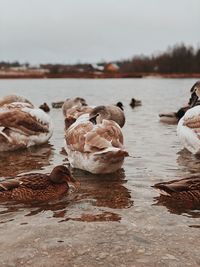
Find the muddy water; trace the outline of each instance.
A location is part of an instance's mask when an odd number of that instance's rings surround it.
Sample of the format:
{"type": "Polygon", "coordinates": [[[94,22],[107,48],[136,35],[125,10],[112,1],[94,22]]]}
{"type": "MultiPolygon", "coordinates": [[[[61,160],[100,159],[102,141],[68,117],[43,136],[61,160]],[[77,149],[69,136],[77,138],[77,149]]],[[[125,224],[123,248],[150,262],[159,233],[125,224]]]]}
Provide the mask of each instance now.
{"type": "MultiPolygon", "coordinates": [[[[200,173],[200,159],[193,156],[182,148],[176,135],[176,125],[167,125],[159,122],[158,113],[168,111],[175,111],[187,102],[189,91],[195,80],[191,79],[150,79],[98,80],[75,80],[71,79],[33,80],[0,80],[0,95],[15,93],[25,96],[37,105],[62,100],[68,97],[79,96],[86,98],[88,104],[94,105],[121,102],[125,105],[126,124],[123,130],[125,141],[125,145],[130,155],[125,161],[123,168],[113,175],[94,175],[78,170],[73,170],[73,174],[81,183],[81,188],[77,194],[73,192],[60,201],[43,204],[33,204],[5,203],[0,205],[0,231],[1,237],[0,248],[1,252],[0,266],[200,266],[199,248],[200,244],[200,211],[192,207],[188,207],[181,204],[177,206],[172,202],[161,199],[157,193],[150,187],[155,183],[179,178],[195,173],[200,173]],[[128,105],[132,96],[142,100],[143,105],[132,110],[128,105]]],[[[62,153],[63,141],[63,119],[61,110],[51,109],[51,114],[55,128],[53,137],[47,145],[10,153],[1,153],[0,158],[0,176],[4,177],[31,172],[49,172],[55,165],[68,163],[66,156],[62,153]]]]}

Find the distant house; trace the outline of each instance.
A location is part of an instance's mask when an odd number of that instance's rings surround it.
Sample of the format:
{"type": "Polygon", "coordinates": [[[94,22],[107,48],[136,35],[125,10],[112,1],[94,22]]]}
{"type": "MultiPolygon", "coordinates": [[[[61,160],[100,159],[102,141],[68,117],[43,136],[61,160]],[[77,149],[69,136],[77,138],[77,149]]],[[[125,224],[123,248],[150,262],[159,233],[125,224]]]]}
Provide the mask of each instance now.
{"type": "Polygon", "coordinates": [[[107,72],[115,72],[119,71],[119,66],[117,64],[113,63],[109,63],[104,66],[104,71],[107,72]]]}
{"type": "Polygon", "coordinates": [[[91,64],[92,70],[95,71],[100,71],[100,72],[104,71],[104,66],[97,64],[91,64]]]}

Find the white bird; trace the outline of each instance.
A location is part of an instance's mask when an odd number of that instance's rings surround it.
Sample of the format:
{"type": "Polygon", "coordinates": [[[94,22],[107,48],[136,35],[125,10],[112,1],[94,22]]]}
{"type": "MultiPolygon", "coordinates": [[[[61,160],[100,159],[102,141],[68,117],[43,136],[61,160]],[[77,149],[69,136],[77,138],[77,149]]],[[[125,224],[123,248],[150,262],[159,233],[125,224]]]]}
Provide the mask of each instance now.
{"type": "Polygon", "coordinates": [[[9,151],[41,144],[46,143],[52,135],[53,131],[52,123],[49,115],[42,110],[33,106],[29,101],[19,102],[15,102],[6,104],[4,100],[4,104],[0,108],[0,151],[9,151]]]}
{"type": "Polygon", "coordinates": [[[178,135],[180,140],[184,147],[192,153],[195,154],[199,154],[200,152],[200,106],[194,106],[200,97],[200,81],[199,81],[195,83],[191,89],[191,97],[189,103],[192,108],[189,109],[178,123],[177,132],[178,135]]]}
{"type": "Polygon", "coordinates": [[[82,114],[65,132],[65,149],[68,155],[69,162],[73,168],[77,168],[98,174],[105,173],[111,173],[116,171],[121,168],[124,160],[125,156],[129,156],[123,145],[123,137],[120,126],[112,120],[108,120],[101,118],[102,120],[97,122],[96,117],[92,117],[90,121],[89,114],[82,114]]]}

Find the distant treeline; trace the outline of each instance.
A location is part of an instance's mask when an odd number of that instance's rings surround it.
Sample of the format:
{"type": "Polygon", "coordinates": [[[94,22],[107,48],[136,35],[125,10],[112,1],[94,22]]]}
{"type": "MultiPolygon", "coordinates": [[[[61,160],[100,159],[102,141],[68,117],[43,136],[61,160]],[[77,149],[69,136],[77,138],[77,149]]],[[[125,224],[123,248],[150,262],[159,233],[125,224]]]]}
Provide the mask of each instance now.
{"type": "MultiPolygon", "coordinates": [[[[187,73],[200,73],[200,48],[195,49],[191,46],[187,46],[183,44],[179,45],[176,45],[170,48],[168,48],[166,52],[161,53],[157,55],[147,56],[142,55],[140,56],[134,56],[132,59],[113,62],[119,67],[117,70],[118,73],[126,74],[137,73],[156,73],[160,74],[187,73]]],[[[93,64],[76,64],[72,65],[66,64],[41,64],[39,68],[46,69],[53,74],[72,73],[90,73],[99,71],[105,73],[111,70],[106,69],[106,65],[110,62],[97,63],[95,68],[93,64]]],[[[6,62],[2,61],[0,64],[0,69],[13,68],[17,68],[23,66],[30,68],[29,63],[21,64],[17,61],[13,62],[6,62]]]]}
{"type": "Polygon", "coordinates": [[[193,47],[189,46],[188,47],[183,44],[179,45],[176,45],[170,48],[165,52],[155,56],[134,56],[131,60],[127,60],[116,62],[120,67],[120,71],[126,73],[132,73],[130,72],[139,73],[171,73],[200,73],[200,48],[195,50],[193,47]]]}

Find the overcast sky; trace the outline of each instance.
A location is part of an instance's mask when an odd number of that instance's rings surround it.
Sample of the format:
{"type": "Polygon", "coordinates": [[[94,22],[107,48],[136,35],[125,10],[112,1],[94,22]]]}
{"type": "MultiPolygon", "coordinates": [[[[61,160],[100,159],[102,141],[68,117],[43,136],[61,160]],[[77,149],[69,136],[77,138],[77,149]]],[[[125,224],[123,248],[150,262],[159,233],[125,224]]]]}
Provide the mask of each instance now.
{"type": "Polygon", "coordinates": [[[41,63],[50,62],[57,63],[96,62],[102,60],[113,60],[129,58],[137,54],[144,54],[148,55],[164,50],[170,45],[183,42],[194,46],[195,47],[200,46],[200,0],[87,0],[0,0],[0,60],[18,60],[21,62],[41,63]]]}

